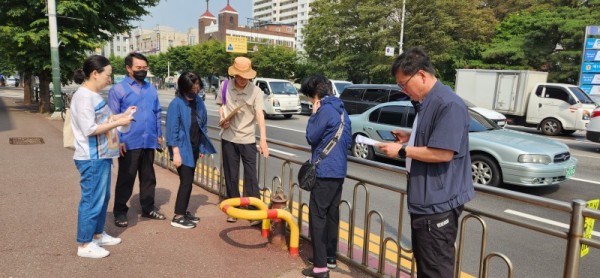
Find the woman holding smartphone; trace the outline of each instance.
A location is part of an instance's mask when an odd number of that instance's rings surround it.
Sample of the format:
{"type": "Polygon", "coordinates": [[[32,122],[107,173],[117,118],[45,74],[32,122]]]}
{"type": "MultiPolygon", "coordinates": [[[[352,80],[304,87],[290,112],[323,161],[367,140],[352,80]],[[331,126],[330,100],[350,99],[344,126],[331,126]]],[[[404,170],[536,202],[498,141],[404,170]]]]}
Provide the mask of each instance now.
{"type": "Polygon", "coordinates": [[[76,83],[81,85],[74,94],[71,103],[71,126],[73,131],[75,151],[73,157],[76,166],[80,174],[81,199],[79,203],[77,228],[78,256],[90,258],[103,258],[111,253],[101,246],[120,244],[121,239],[110,236],[104,230],[107,207],[110,197],[111,171],[112,159],[119,156],[119,139],[115,129],[116,127],[129,125],[133,119],[131,113],[135,110],[134,106],[129,107],[124,113],[117,115],[111,115],[108,105],[99,92],[111,83],[112,68],[108,59],[102,56],[95,55],[86,59],[82,69],[76,70],[73,78],[76,83]]]}

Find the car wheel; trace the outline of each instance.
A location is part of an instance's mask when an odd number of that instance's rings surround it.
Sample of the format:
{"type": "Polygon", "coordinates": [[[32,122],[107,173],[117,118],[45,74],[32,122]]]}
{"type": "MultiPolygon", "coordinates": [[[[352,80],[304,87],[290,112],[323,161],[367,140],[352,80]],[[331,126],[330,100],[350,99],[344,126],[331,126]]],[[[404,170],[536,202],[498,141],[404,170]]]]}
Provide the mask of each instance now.
{"type": "Polygon", "coordinates": [[[266,113],[266,111],[263,110],[264,118],[265,119],[266,119],[270,116],[266,113]]]}
{"type": "Polygon", "coordinates": [[[353,139],[351,151],[353,156],[369,160],[373,160],[374,156],[374,151],[372,147],[368,145],[355,142],[355,139],[353,139]]]}
{"type": "Polygon", "coordinates": [[[501,172],[499,167],[495,160],[486,155],[479,154],[471,155],[472,175],[474,184],[475,183],[496,187],[500,186],[502,181],[501,176],[501,172]]]}
{"type": "Polygon", "coordinates": [[[286,114],[283,116],[287,119],[288,119],[292,118],[293,115],[291,114],[286,114]]]}
{"type": "Polygon", "coordinates": [[[551,136],[555,136],[562,132],[562,126],[560,122],[556,119],[550,118],[551,119],[546,119],[542,122],[541,127],[543,134],[551,136]]]}
{"type": "Polygon", "coordinates": [[[563,130],[560,132],[564,135],[571,135],[577,131],[575,130],[563,130]]]}

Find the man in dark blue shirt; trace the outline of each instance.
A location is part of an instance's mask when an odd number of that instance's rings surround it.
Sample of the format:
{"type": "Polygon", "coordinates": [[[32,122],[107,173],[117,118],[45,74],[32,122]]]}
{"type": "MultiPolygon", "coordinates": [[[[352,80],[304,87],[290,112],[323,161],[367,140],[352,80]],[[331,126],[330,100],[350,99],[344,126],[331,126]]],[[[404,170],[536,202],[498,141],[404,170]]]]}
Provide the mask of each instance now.
{"type": "Polygon", "coordinates": [[[381,143],[376,146],[389,157],[399,157],[406,160],[406,168],[409,173],[407,191],[408,210],[411,217],[411,238],[414,255],[417,262],[418,277],[454,277],[454,245],[458,229],[458,220],[466,202],[474,198],[470,157],[468,143],[469,113],[463,101],[447,86],[436,79],[434,67],[426,54],[418,48],[413,48],[400,55],[392,64],[392,73],[397,83],[411,99],[417,114],[410,134],[403,131],[393,131],[398,141],[393,143],[381,143]]]}
{"type": "Polygon", "coordinates": [[[121,142],[118,175],[116,183],[113,213],[115,217],[115,225],[119,227],[126,227],[128,223],[127,216],[128,208],[127,203],[132,194],[136,174],[139,173],[140,185],[139,194],[143,217],[160,220],[166,219],[164,215],[154,206],[156,181],[153,163],[155,150],[162,144],[161,107],[159,103],[157,89],[145,80],[149,68],[146,57],[138,53],[131,53],[124,59],[128,76],[111,88],[108,96],[110,109],[113,114],[123,113],[127,107],[134,105],[137,109],[134,116],[135,121],[131,123],[130,128],[127,132],[119,133],[121,142]]]}

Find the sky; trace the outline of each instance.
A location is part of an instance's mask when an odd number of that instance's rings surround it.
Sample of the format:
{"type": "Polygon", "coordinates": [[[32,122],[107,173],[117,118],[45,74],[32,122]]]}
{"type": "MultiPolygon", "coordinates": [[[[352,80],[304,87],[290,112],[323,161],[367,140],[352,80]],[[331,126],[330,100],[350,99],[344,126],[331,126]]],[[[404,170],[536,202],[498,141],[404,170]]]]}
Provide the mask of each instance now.
{"type": "MultiPolygon", "coordinates": [[[[206,0],[161,0],[157,6],[149,9],[149,15],[143,17],[141,21],[132,23],[132,25],[144,28],[152,28],[158,25],[164,25],[173,27],[180,32],[185,32],[190,28],[198,28],[198,19],[206,10],[206,0]]],[[[230,4],[239,14],[239,24],[243,25],[247,25],[247,18],[252,18],[252,4],[253,0],[230,0],[230,4]]],[[[218,17],[218,12],[222,10],[227,4],[227,0],[209,0],[209,11],[216,17],[218,17]]]]}

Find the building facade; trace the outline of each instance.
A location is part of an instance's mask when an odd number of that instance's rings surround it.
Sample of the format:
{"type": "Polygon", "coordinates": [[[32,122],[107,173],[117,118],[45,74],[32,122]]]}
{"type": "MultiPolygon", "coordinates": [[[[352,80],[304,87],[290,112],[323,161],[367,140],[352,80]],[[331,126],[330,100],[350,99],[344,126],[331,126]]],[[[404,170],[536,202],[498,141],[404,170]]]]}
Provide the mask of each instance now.
{"type": "Polygon", "coordinates": [[[131,53],[130,46],[130,36],[127,32],[122,34],[117,34],[112,37],[112,40],[107,43],[101,48],[96,50],[96,54],[103,55],[101,56],[109,57],[113,55],[117,57],[125,57],[130,51],[131,53]]]}
{"type": "Polygon", "coordinates": [[[295,40],[296,50],[299,52],[304,52],[304,36],[302,32],[303,26],[307,24],[310,16],[310,4],[315,0],[253,0],[253,17],[255,21],[264,22],[278,22],[286,24],[291,24],[295,25],[296,32],[295,35],[295,40]]]}
{"type": "Polygon", "coordinates": [[[295,24],[275,23],[264,21],[255,22],[252,27],[244,26],[240,26],[239,21],[239,13],[229,4],[218,13],[218,18],[209,12],[207,4],[207,10],[198,18],[198,35],[200,43],[210,40],[215,40],[225,42],[227,36],[245,37],[250,44],[258,44],[279,45],[291,48],[295,48],[295,33],[296,31],[295,24]]]}
{"type": "Polygon", "coordinates": [[[190,28],[187,32],[178,32],[173,28],[168,26],[158,25],[150,29],[145,29],[138,27],[131,32],[130,45],[130,52],[138,52],[147,55],[152,55],[160,53],[164,53],[168,51],[169,47],[192,45],[198,44],[198,30],[194,28],[190,28]]]}

